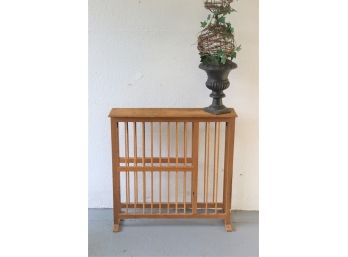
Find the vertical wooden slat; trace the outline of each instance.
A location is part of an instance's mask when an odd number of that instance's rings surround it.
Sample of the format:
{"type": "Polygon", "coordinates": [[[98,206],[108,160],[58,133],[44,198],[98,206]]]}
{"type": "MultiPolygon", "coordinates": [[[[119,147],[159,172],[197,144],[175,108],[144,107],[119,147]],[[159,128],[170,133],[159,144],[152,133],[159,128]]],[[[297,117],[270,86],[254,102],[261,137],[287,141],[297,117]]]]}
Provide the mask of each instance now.
{"type": "MultiPolygon", "coordinates": [[[[142,165],[144,168],[145,164],[145,131],[145,122],[142,122],[142,165]]],[[[146,195],[146,172],[147,171],[143,170],[143,213],[145,213],[146,195]]]]}
{"type": "Polygon", "coordinates": [[[197,189],[198,169],[198,154],[199,134],[199,122],[193,122],[192,125],[192,164],[193,168],[192,172],[192,176],[191,180],[192,180],[191,185],[192,197],[191,195],[192,205],[192,213],[196,215],[197,209],[197,189]]]}
{"type": "Polygon", "coordinates": [[[217,212],[217,208],[218,190],[218,178],[219,160],[219,150],[220,132],[220,122],[215,122],[215,127],[214,146],[214,178],[213,199],[215,211],[216,214],[217,212]]]}
{"type": "MultiPolygon", "coordinates": [[[[178,210],[178,170],[176,170],[175,188],[175,207],[176,211],[175,211],[177,214],[178,210]]],[[[176,138],[175,136],[176,140],[176,169],[178,166],[178,140],[179,142],[178,137],[178,122],[176,122],[176,138]]]]}
{"type": "MultiPolygon", "coordinates": [[[[186,168],[187,162],[187,122],[184,122],[184,165],[186,168]]],[[[187,173],[185,172],[183,172],[184,177],[183,188],[184,186],[183,195],[184,209],[184,213],[186,213],[186,179],[187,173]]]]}
{"type": "Polygon", "coordinates": [[[224,174],[223,193],[223,200],[224,212],[227,213],[227,208],[226,210],[227,205],[226,202],[227,204],[226,198],[228,193],[227,191],[228,173],[227,169],[229,165],[228,163],[229,161],[230,151],[229,147],[230,145],[229,141],[230,141],[228,130],[228,122],[225,122],[225,140],[224,159],[224,174]]]}
{"type": "MultiPolygon", "coordinates": [[[[128,122],[125,122],[125,159],[126,167],[129,167],[129,139],[128,126],[128,122]]],[[[126,171],[126,213],[128,213],[130,198],[130,178],[129,171],[126,171]]]]}
{"type": "MultiPolygon", "coordinates": [[[[151,167],[153,167],[153,122],[151,122],[151,167]]],[[[151,170],[151,214],[153,211],[153,170],[151,170]]]]}
{"type": "Polygon", "coordinates": [[[205,122],[205,143],[204,160],[204,182],[203,180],[204,186],[204,195],[205,211],[207,214],[208,210],[208,200],[207,195],[208,197],[207,189],[208,191],[208,184],[207,186],[208,180],[208,176],[207,172],[208,168],[207,165],[208,157],[207,159],[208,143],[208,122],[205,122]]]}
{"type": "Polygon", "coordinates": [[[210,122],[207,122],[206,124],[207,128],[206,135],[207,148],[206,165],[206,172],[207,176],[206,181],[206,209],[206,213],[208,212],[208,208],[209,194],[209,178],[210,154],[210,122]]]}
{"type": "MultiPolygon", "coordinates": [[[[219,181],[219,171],[220,155],[220,140],[221,126],[221,122],[218,122],[218,149],[217,164],[217,171],[218,169],[217,177],[217,181],[219,181]]],[[[217,199],[218,201],[219,184],[218,182],[217,187],[217,199]]],[[[215,208],[217,208],[217,202],[216,200],[216,204],[215,208]]]]}
{"type": "MultiPolygon", "coordinates": [[[[167,207],[167,211],[169,214],[170,206],[170,171],[168,171],[168,175],[167,188],[167,194],[168,198],[167,207]]],[[[167,138],[168,154],[168,167],[170,164],[170,124],[168,121],[167,134],[167,138]]]]}
{"type": "Polygon", "coordinates": [[[112,171],[113,177],[113,204],[114,210],[113,214],[114,216],[114,222],[113,231],[115,232],[119,231],[119,227],[120,219],[119,215],[121,211],[120,190],[120,173],[116,170],[119,165],[119,132],[118,128],[119,124],[112,117],[111,122],[111,126],[112,148],[112,163],[113,167],[112,171]]]}
{"type": "Polygon", "coordinates": [[[213,180],[212,197],[212,201],[215,207],[215,198],[216,180],[216,156],[217,134],[216,135],[217,129],[217,124],[215,121],[214,126],[214,140],[213,157],[213,180]]]}
{"type": "MultiPolygon", "coordinates": [[[[160,168],[158,169],[161,169],[162,163],[162,122],[159,122],[159,155],[159,164],[160,168]]],[[[161,213],[162,205],[162,173],[160,170],[159,175],[159,213],[161,213]]]]}
{"type": "MultiPolygon", "coordinates": [[[[133,122],[133,138],[134,146],[133,148],[134,152],[134,166],[137,167],[137,131],[136,122],[133,122]]],[[[138,202],[138,172],[136,171],[134,171],[134,208],[136,211],[136,207],[138,202]]]]}

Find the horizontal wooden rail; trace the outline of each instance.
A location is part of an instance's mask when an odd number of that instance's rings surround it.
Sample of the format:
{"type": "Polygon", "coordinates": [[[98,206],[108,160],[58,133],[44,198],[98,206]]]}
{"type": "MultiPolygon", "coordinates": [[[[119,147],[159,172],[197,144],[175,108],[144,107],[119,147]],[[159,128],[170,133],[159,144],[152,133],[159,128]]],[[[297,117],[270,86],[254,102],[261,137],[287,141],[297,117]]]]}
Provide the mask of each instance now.
{"type": "MultiPolygon", "coordinates": [[[[191,207],[192,209],[192,204],[190,203],[185,203],[187,204],[182,203],[178,203],[178,208],[183,208],[185,207],[190,209],[191,207]]],[[[198,204],[197,202],[197,208],[200,209],[206,208],[206,204],[204,203],[199,202],[198,204]]],[[[153,206],[153,208],[160,208],[161,204],[162,203],[155,202],[152,204],[153,206]]],[[[208,208],[215,208],[215,203],[208,203],[208,208]]],[[[169,203],[169,208],[174,208],[176,207],[176,203],[169,203]]],[[[135,205],[136,208],[141,208],[143,207],[143,203],[139,203],[135,205]]],[[[217,203],[217,208],[223,208],[223,203],[221,202],[222,203],[217,203]]],[[[121,203],[121,208],[126,208],[127,206],[127,204],[125,203],[121,203]]],[[[146,203],[145,206],[145,208],[151,208],[151,205],[150,203],[146,203]]],[[[132,206],[134,206],[134,204],[135,203],[128,203],[132,206]]]]}
{"type": "MultiPolygon", "coordinates": [[[[152,159],[148,157],[147,156],[144,160],[145,163],[151,163],[151,161],[154,163],[158,164],[159,163],[168,163],[168,158],[163,158],[153,157],[152,159]]],[[[125,158],[126,157],[120,157],[119,159],[120,163],[126,163],[127,160],[128,160],[129,163],[134,163],[135,161],[135,160],[139,163],[143,162],[142,158],[138,158],[136,159],[131,157],[127,159],[125,158]]],[[[173,163],[174,165],[176,162],[176,158],[174,157],[172,157],[169,159],[169,163],[173,163]]],[[[178,158],[178,163],[185,163],[185,158],[178,158]]],[[[192,158],[186,158],[186,163],[188,164],[192,163],[192,158]]]]}
{"type": "Polygon", "coordinates": [[[208,214],[203,213],[189,214],[164,213],[162,214],[145,214],[141,213],[137,214],[125,214],[121,213],[120,216],[121,219],[156,219],[161,218],[159,219],[168,218],[174,218],[183,219],[190,218],[194,218],[211,219],[209,218],[216,219],[224,219],[226,215],[225,213],[220,213],[214,214],[216,213],[208,214]]]}
{"type": "Polygon", "coordinates": [[[178,171],[183,171],[181,172],[187,171],[191,171],[195,168],[192,166],[119,166],[115,168],[118,171],[155,171],[159,172],[178,171]]]}

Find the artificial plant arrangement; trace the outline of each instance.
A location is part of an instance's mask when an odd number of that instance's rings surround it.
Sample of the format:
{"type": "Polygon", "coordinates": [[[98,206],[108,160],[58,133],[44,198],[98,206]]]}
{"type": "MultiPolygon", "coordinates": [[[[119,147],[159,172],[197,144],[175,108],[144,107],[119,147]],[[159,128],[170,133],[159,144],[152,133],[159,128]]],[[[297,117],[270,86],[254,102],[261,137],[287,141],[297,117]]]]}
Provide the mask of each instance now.
{"type": "Polygon", "coordinates": [[[237,68],[237,64],[232,61],[237,56],[237,52],[241,50],[241,46],[236,46],[234,39],[234,29],[231,24],[232,23],[226,21],[226,16],[237,11],[231,7],[233,0],[205,0],[204,7],[211,12],[205,21],[201,22],[201,27],[203,28],[198,38],[198,48],[201,59],[201,63],[199,67],[207,72],[208,78],[206,85],[208,89],[213,90],[210,95],[213,99],[212,104],[208,107],[204,108],[204,110],[210,113],[217,114],[230,113],[231,109],[225,107],[222,103],[222,99],[226,95],[222,92],[230,86],[228,76],[231,70],[237,68]]]}

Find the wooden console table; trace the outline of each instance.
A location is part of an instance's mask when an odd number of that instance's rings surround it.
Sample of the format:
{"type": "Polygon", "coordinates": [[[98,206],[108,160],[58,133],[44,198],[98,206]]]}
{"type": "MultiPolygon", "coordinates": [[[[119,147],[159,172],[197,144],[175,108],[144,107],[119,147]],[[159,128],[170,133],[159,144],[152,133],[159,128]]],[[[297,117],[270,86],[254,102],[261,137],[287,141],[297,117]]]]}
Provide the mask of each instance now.
{"type": "Polygon", "coordinates": [[[224,219],[226,231],[232,231],[231,216],[231,205],[235,119],[237,116],[234,110],[229,114],[215,115],[209,114],[198,108],[163,108],[113,108],[109,115],[111,122],[113,190],[114,223],[113,228],[114,232],[120,231],[120,222],[125,219],[144,218],[212,218],[224,219]]]}

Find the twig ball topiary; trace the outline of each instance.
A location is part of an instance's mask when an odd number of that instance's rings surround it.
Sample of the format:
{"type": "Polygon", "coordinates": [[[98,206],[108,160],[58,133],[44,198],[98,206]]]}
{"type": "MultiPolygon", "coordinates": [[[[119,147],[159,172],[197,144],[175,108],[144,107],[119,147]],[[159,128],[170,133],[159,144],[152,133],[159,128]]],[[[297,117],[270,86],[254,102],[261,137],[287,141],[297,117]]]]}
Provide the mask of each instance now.
{"type": "Polygon", "coordinates": [[[217,54],[222,51],[229,56],[234,52],[235,48],[234,38],[233,34],[226,34],[226,27],[222,25],[217,24],[213,24],[202,30],[198,38],[198,48],[199,52],[203,55],[213,55],[217,54]]]}
{"type": "Polygon", "coordinates": [[[231,13],[237,11],[231,7],[232,0],[205,0],[204,4],[205,8],[211,12],[205,20],[201,24],[202,30],[198,38],[197,46],[201,58],[201,62],[208,64],[224,64],[228,61],[232,61],[236,57],[237,53],[241,48],[240,46],[236,47],[234,37],[234,29],[231,23],[226,20],[226,16],[231,13]]]}

